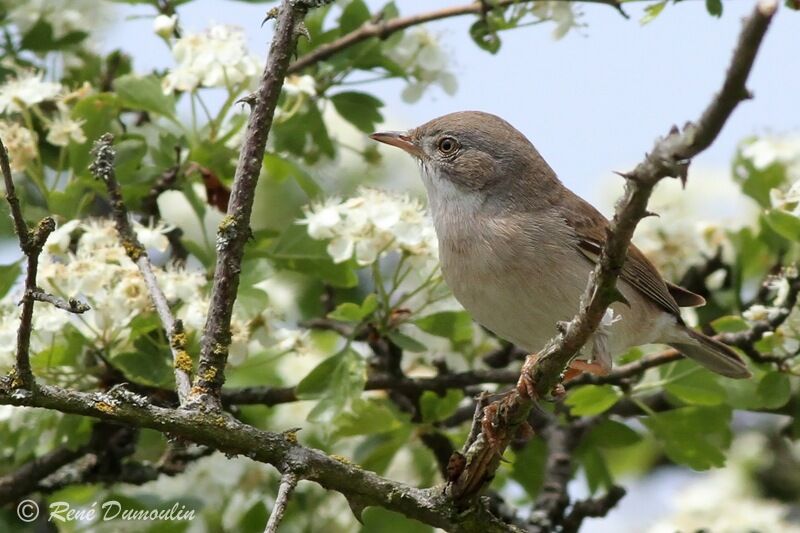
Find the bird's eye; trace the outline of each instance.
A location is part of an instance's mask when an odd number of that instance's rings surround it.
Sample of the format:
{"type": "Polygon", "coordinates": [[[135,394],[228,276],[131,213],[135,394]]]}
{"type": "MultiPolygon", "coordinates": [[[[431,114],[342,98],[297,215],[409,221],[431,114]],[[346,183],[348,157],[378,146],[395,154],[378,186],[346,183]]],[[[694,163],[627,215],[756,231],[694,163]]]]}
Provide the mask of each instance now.
{"type": "Polygon", "coordinates": [[[459,147],[458,142],[454,138],[450,137],[444,137],[439,140],[438,145],[438,150],[444,155],[450,155],[454,153],[459,147]]]}

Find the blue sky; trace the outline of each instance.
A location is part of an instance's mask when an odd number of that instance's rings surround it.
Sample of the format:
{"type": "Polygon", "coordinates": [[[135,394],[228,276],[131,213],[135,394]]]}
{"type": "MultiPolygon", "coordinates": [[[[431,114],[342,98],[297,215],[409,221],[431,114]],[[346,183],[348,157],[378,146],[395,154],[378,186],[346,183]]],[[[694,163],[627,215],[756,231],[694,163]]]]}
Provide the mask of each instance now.
{"type": "MultiPolygon", "coordinates": [[[[720,84],[744,16],[755,3],[748,0],[724,1],[724,14],[719,20],[707,15],[703,1],[687,0],[667,7],[655,21],[643,27],[639,22],[646,1],[625,6],[632,18],[625,20],[612,8],[602,5],[581,5],[583,27],[554,42],[551,23],[502,33],[502,48],[495,57],[474,46],[466,31],[474,19],[468,16],[444,20],[429,25],[451,57],[451,67],[459,80],[459,90],[452,98],[436,88],[427,92],[420,102],[410,105],[401,100],[402,82],[393,81],[369,86],[386,104],[387,125],[394,128],[411,127],[447,112],[475,108],[504,116],[530,138],[568,186],[594,202],[608,203],[602,191],[613,180],[611,171],[629,169],[673,123],[681,124],[698,116],[720,84]]],[[[737,142],[745,136],[769,132],[782,133],[800,130],[797,96],[800,92],[800,69],[791,50],[796,49],[799,14],[784,8],[770,30],[749,83],[756,97],[738,108],[717,142],[694,162],[697,168],[727,168],[737,142]]],[[[180,8],[182,25],[195,32],[214,22],[243,26],[253,50],[263,57],[270,35],[269,27],[258,27],[268,5],[221,0],[198,0],[180,8]]],[[[137,42],[136,65],[139,70],[172,64],[166,46],[152,34],[150,18],[123,23],[106,37],[104,48],[122,47],[131,50],[130,42],[137,42]]],[[[397,1],[403,15],[459,4],[464,1],[397,1]]],[[[144,15],[153,13],[143,6],[123,7],[125,15],[144,15]]],[[[376,8],[381,2],[369,1],[376,8]]]]}

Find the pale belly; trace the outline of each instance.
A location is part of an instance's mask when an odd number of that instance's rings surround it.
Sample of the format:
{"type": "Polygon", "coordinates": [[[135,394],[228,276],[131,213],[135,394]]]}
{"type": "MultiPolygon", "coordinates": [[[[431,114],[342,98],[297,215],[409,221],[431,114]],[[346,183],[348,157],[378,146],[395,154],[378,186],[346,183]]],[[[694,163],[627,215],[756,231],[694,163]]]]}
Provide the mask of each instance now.
{"type": "MultiPolygon", "coordinates": [[[[478,257],[479,250],[469,256],[445,252],[443,259],[444,277],[456,297],[475,320],[499,336],[531,352],[540,351],[557,333],[556,322],[571,319],[578,310],[581,296],[586,287],[591,265],[576,252],[574,257],[557,257],[540,255],[515,262],[520,267],[508,268],[496,263],[497,259],[489,256],[478,257]],[[566,269],[563,265],[571,263],[580,267],[566,269]]],[[[632,307],[619,303],[612,304],[612,310],[622,318],[607,329],[609,350],[614,356],[633,346],[668,340],[666,334],[675,323],[675,319],[644,299],[643,295],[621,280],[618,286],[632,307]]]]}

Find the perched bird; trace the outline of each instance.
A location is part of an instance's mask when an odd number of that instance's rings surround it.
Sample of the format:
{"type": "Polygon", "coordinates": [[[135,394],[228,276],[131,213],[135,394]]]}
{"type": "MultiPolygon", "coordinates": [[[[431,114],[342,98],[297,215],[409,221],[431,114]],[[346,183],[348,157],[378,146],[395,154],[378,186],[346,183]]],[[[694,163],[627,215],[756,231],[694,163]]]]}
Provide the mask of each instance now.
{"type": "MultiPolygon", "coordinates": [[[[557,322],[571,319],[578,309],[579,301],[601,251],[609,221],[594,207],[565,187],[528,139],[506,121],[489,113],[466,111],[445,115],[406,132],[382,132],[371,134],[373,139],[403,149],[418,160],[438,240],[443,277],[457,299],[481,325],[530,352],[538,351],[555,335],[557,322]]],[[[607,375],[611,368],[611,355],[625,352],[628,348],[651,343],[668,344],[710,370],[732,378],[750,377],[745,364],[731,348],[684,325],[679,308],[704,305],[703,297],[665,281],[654,266],[637,247],[631,244],[617,286],[626,301],[612,304],[614,322],[601,327],[572,364],[573,370],[607,375]]]]}

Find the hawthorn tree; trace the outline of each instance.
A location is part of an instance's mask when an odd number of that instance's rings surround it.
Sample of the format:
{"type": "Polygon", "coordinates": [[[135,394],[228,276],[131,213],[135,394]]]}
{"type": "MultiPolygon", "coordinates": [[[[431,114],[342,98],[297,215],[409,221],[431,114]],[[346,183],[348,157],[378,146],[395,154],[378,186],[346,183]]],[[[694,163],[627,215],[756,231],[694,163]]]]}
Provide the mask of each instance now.
{"type": "MultiPolygon", "coordinates": [[[[347,150],[381,170],[377,147],[355,148],[333,130],[336,123],[369,134],[382,120],[380,95],[367,92],[373,79],[402,78],[405,98],[414,101],[433,83],[451,93],[457,84],[442,51],[421,24],[458,15],[474,18],[470,33],[479,48],[496,53],[504,30],[552,20],[558,37],[574,27],[577,2],[489,0],[409,14],[390,3],[373,13],[363,1],[284,0],[265,14],[274,31],[265,64],[247,50],[243,30],[218,24],[199,32],[181,25],[180,7],[191,0],[123,0],[152,7],[154,28],[175,59],[169,70],[137,75],[129,49],[102,55],[92,49],[86,13],[102,18],[105,3],[72,0],[66,4],[5,2],[3,61],[0,70],[0,163],[10,214],[0,230],[18,243],[22,257],[0,268],[0,458],[0,526],[8,531],[49,523],[68,532],[88,524],[51,518],[57,501],[82,510],[112,500],[125,509],[193,511],[149,522],[152,529],[187,530],[199,521],[209,530],[328,530],[400,531],[577,531],[587,517],[602,517],[625,497],[618,475],[633,456],[643,474],[664,461],[702,471],[724,466],[735,431],[734,412],[767,413],[778,443],[798,439],[800,324],[795,310],[800,283],[796,266],[800,236],[800,148],[796,142],[767,138],[745,139],[735,155],[731,176],[760,211],[753,224],[736,229],[708,226],[689,236],[664,231],[649,237],[666,249],[680,237],[680,253],[653,257],[665,273],[710,302],[686,319],[742,353],[755,377],[742,382],[723,379],[660,347],[639,347],[621,355],[609,376],[584,375],[563,383],[565,393],[552,396],[566,366],[603,320],[631,239],[657,183],[665,178],[687,179],[690,160],[713,142],[736,107],[750,96],[745,83],[778,4],[761,0],[745,20],[722,85],[699,117],[659,139],[642,162],[622,175],[626,184],[597,266],[571,321],[557,326],[529,370],[542,400],[534,403],[516,390],[526,353],[479,328],[451,297],[438,268],[436,239],[420,198],[364,187],[323,190],[318,181],[347,150]],[[579,498],[567,486],[577,477],[586,480],[589,495],[579,498]]],[[[87,520],[97,530],[122,527],[98,514],[87,520]]],[[[648,4],[646,19],[656,18],[668,2],[648,4]]],[[[788,502],[799,493],[796,481],[781,487],[788,502]]],[[[627,14],[618,0],[593,0],[627,14]]],[[[723,3],[708,0],[709,13],[719,15],[723,3]]],[[[797,467],[797,453],[781,456],[797,467]]]]}

